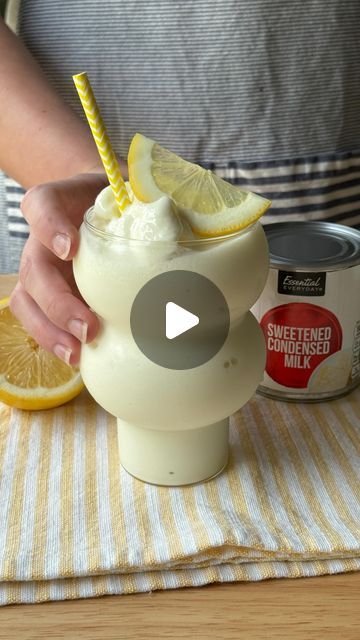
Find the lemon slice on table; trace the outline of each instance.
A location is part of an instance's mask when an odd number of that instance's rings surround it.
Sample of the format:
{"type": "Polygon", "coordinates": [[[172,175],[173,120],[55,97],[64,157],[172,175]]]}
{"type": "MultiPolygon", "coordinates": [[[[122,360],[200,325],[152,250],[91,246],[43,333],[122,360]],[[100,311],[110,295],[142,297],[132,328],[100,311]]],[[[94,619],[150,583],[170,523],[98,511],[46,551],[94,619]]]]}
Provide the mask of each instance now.
{"type": "Polygon", "coordinates": [[[80,393],[84,386],[79,371],[75,368],[67,365],[52,354],[45,351],[28,334],[11,312],[8,305],[9,299],[0,300],[0,401],[14,407],[30,410],[46,409],[58,406],[70,400],[80,393]]]}
{"type": "Polygon", "coordinates": [[[223,180],[210,171],[184,160],[175,154],[160,146],[156,142],[137,133],[131,143],[128,156],[129,182],[135,195],[142,202],[153,202],[165,194],[172,199],[195,233],[205,237],[215,237],[238,231],[250,225],[263,215],[270,205],[270,201],[256,194],[239,188],[223,180]]]}

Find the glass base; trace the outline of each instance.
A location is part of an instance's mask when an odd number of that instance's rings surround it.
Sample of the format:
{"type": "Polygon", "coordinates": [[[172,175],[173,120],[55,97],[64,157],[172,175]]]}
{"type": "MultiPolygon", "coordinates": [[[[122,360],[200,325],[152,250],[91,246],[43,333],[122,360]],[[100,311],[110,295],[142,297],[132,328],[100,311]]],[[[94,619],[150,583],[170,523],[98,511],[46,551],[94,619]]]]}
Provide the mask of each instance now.
{"type": "Polygon", "coordinates": [[[164,431],[141,428],[118,418],[118,434],[120,461],[125,470],[138,479],[148,483],[163,486],[180,486],[198,483],[209,479],[219,474],[227,465],[229,449],[229,418],[199,429],[175,431],[164,431]]]}

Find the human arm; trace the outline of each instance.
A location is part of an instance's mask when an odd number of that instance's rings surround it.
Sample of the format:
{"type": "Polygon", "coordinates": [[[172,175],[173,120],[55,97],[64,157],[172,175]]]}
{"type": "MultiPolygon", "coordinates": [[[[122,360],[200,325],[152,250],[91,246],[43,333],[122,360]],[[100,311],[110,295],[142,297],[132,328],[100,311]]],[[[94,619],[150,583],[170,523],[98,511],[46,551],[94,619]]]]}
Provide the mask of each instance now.
{"type": "Polygon", "coordinates": [[[84,212],[93,202],[97,194],[107,183],[91,134],[87,126],[61,98],[48,82],[38,65],[17,37],[0,21],[0,168],[29,190],[22,203],[22,211],[30,226],[30,237],[25,246],[20,267],[20,280],[11,299],[11,308],[38,342],[74,364],[78,361],[80,352],[79,336],[88,341],[94,338],[98,329],[98,320],[81,299],[73,279],[70,261],[76,252],[79,240],[78,229],[84,212]]]}

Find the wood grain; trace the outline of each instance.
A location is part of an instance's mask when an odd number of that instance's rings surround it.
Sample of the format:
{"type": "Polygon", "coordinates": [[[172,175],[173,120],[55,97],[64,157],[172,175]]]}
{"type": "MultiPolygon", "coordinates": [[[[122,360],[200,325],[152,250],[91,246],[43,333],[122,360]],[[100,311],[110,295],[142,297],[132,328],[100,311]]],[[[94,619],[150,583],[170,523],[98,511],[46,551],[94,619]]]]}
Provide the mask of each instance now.
{"type": "MultiPolygon", "coordinates": [[[[360,640],[360,573],[355,573],[294,580],[271,580],[259,583],[246,583],[211,585],[199,588],[159,591],[148,594],[140,594],[31,605],[14,605],[0,609],[0,640],[153,640],[213,640],[360,640]]],[[[0,277],[0,299],[9,294],[16,281],[16,276],[4,276],[0,277]]]]}
{"type": "Polygon", "coordinates": [[[204,586],[200,588],[159,591],[149,594],[104,597],[93,599],[30,605],[9,606],[0,611],[0,640],[78,639],[83,640],[153,640],[208,640],[212,638],[220,640],[284,640],[359,640],[359,604],[360,574],[343,575],[291,580],[273,580],[260,583],[242,583],[204,586]]]}

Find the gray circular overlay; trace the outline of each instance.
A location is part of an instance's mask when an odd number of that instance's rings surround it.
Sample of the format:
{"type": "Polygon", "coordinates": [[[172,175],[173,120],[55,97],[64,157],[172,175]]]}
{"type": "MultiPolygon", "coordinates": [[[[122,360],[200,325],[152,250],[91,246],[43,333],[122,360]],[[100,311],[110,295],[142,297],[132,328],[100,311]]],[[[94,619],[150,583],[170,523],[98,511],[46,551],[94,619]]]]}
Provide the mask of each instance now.
{"type": "Polygon", "coordinates": [[[230,323],[230,313],[225,297],[217,286],[207,278],[195,272],[183,270],[175,270],[158,275],[147,282],[140,290],[136,296],[131,309],[130,322],[133,338],[143,354],[153,362],[165,368],[180,370],[191,369],[201,365],[208,361],[220,350],[228,335],[230,323]],[[171,302],[199,317],[199,324],[172,339],[166,338],[166,305],[171,302]]]}

